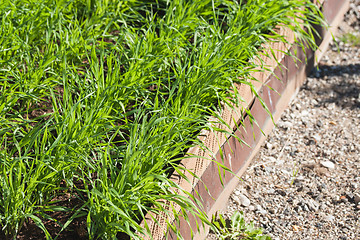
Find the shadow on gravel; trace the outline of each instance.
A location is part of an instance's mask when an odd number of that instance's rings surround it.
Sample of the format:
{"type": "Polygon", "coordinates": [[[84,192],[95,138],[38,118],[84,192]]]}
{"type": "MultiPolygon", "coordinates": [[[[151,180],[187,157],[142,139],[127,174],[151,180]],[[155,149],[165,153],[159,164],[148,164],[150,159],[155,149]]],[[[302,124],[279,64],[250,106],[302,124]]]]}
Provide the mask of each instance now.
{"type": "Polygon", "coordinates": [[[327,83],[319,85],[320,84],[316,84],[315,87],[309,86],[306,82],[305,88],[320,96],[317,100],[318,100],[319,104],[334,103],[339,106],[345,108],[355,109],[360,108],[360,64],[351,64],[347,65],[339,65],[331,66],[325,65],[319,66],[319,69],[314,69],[310,75],[310,77],[315,78],[320,78],[325,79],[327,83]]]}

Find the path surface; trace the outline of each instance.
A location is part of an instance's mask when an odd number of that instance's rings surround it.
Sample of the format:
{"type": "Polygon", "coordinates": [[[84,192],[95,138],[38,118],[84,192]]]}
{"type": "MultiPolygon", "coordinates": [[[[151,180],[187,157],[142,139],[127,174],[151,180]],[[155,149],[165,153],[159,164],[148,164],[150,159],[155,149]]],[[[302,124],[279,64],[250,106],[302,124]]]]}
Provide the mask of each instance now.
{"type": "Polygon", "coordinates": [[[360,81],[360,48],[340,41],[341,37],[347,32],[359,32],[360,20],[360,1],[352,1],[351,9],[348,13],[336,36],[340,51],[338,52],[336,46],[332,44],[319,65],[319,69],[310,76],[277,124],[278,126],[270,135],[241,182],[231,196],[225,215],[231,216],[234,211],[239,210],[244,212],[246,219],[265,229],[265,233],[275,239],[360,239],[360,81]]]}

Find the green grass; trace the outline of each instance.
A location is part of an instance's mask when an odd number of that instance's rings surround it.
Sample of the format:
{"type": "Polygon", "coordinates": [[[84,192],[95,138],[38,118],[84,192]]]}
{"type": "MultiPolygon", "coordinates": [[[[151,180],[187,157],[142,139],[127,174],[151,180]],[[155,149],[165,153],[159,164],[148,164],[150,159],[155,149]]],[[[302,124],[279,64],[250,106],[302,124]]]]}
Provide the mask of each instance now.
{"type": "Polygon", "coordinates": [[[167,1],[163,0],[146,1],[82,0],[4,0],[0,6],[0,156],[1,165],[0,186],[0,224],[7,239],[15,239],[25,222],[33,221],[41,228],[48,239],[55,238],[60,231],[68,231],[74,218],[86,218],[86,226],[89,239],[115,239],[119,233],[125,233],[136,240],[141,234],[149,234],[149,229],[141,227],[140,223],[147,212],[173,212],[164,205],[164,200],[179,204],[184,212],[199,216],[204,224],[211,224],[199,205],[179,193],[180,187],[166,177],[173,171],[182,172],[182,167],[178,163],[188,148],[200,144],[196,137],[201,130],[212,128],[207,123],[209,116],[219,116],[221,103],[242,105],[242,99],[236,91],[236,84],[250,84],[250,75],[257,67],[252,60],[260,58],[261,44],[267,41],[286,41],[273,30],[280,23],[296,33],[298,43],[314,46],[309,24],[322,22],[317,9],[310,1],[294,0],[269,1],[265,0],[234,1],[226,0],[167,1]],[[56,222],[62,226],[58,232],[47,232],[45,220],[56,222]],[[64,206],[57,200],[60,196],[76,200],[77,204],[71,208],[64,206]],[[68,221],[61,224],[54,216],[59,212],[71,213],[68,221]]]}
{"type": "Polygon", "coordinates": [[[267,236],[268,235],[263,235],[263,229],[255,227],[253,222],[247,223],[245,220],[243,212],[235,211],[232,215],[230,219],[223,215],[218,213],[212,216],[212,222],[215,226],[214,230],[214,234],[219,238],[217,239],[226,240],[271,240],[271,237],[267,236]]]}
{"type": "Polygon", "coordinates": [[[344,35],[340,37],[340,40],[345,43],[350,44],[352,46],[360,46],[360,36],[359,34],[351,33],[348,33],[344,34],[344,35]]]}

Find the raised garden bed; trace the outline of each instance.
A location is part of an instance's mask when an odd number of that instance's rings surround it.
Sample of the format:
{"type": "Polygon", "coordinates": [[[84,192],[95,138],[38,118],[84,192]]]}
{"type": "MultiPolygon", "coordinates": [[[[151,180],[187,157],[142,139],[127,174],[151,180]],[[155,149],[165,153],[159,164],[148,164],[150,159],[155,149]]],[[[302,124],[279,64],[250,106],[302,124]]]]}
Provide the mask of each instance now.
{"type": "MultiPolygon", "coordinates": [[[[208,223],[206,214],[212,213],[214,199],[206,196],[207,191],[198,180],[204,180],[212,196],[221,200],[220,193],[227,190],[233,175],[220,168],[229,168],[236,173],[247,161],[229,161],[229,148],[224,144],[228,138],[234,154],[253,152],[233,139],[242,140],[253,146],[252,139],[239,132],[245,129],[255,134],[255,142],[262,138],[255,124],[250,124],[249,117],[257,111],[259,103],[253,96],[261,92],[270,112],[275,112],[275,101],[281,97],[268,88],[261,88],[264,84],[275,87],[284,85],[269,73],[273,71],[279,76],[291,70],[279,72],[276,59],[286,64],[294,61],[289,57],[283,57],[282,51],[288,51],[296,39],[294,33],[309,36],[301,29],[304,24],[298,17],[306,13],[316,18],[309,9],[316,11],[308,2],[305,9],[302,1],[207,1],[33,1],[25,4],[21,1],[8,1],[0,7],[2,26],[0,32],[0,130],[1,186],[0,218],[3,238],[36,239],[46,238],[69,239],[122,239],[150,234],[153,238],[161,239],[174,218],[181,217],[180,211],[192,213],[208,223]],[[204,211],[200,211],[194,203],[199,197],[193,190],[194,185],[202,197],[204,211]],[[251,111],[245,119],[244,110],[251,104],[251,111]],[[152,222],[141,222],[147,213],[152,222]],[[216,163],[209,160],[214,157],[225,161],[216,163]],[[220,178],[226,187],[222,190],[220,178]],[[211,181],[206,183],[206,173],[211,181]],[[276,28],[280,23],[286,27],[276,28]],[[203,157],[194,158],[191,154],[203,157]]],[[[189,240],[190,233],[181,224],[168,234],[170,239],[176,231],[189,240]]],[[[264,121],[260,114],[256,119],[258,125],[263,127],[264,121]]]]}

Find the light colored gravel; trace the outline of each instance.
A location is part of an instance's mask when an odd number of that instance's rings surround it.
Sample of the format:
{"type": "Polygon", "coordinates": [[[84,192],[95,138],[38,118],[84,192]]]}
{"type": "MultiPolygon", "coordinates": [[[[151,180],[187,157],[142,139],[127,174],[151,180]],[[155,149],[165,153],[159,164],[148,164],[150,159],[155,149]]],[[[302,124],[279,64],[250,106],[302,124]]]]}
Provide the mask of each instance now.
{"type": "MultiPolygon", "coordinates": [[[[319,69],[314,71],[277,124],[277,128],[268,136],[267,140],[235,191],[231,195],[225,215],[230,216],[234,211],[239,210],[244,212],[247,221],[252,221],[274,239],[360,239],[360,81],[360,48],[343,43],[337,37],[340,53],[333,43],[319,65],[319,69]]],[[[337,36],[341,36],[346,32],[358,32],[360,25],[360,0],[352,1],[351,8],[339,30],[337,36]]],[[[214,235],[207,238],[213,239],[214,235]]]]}

